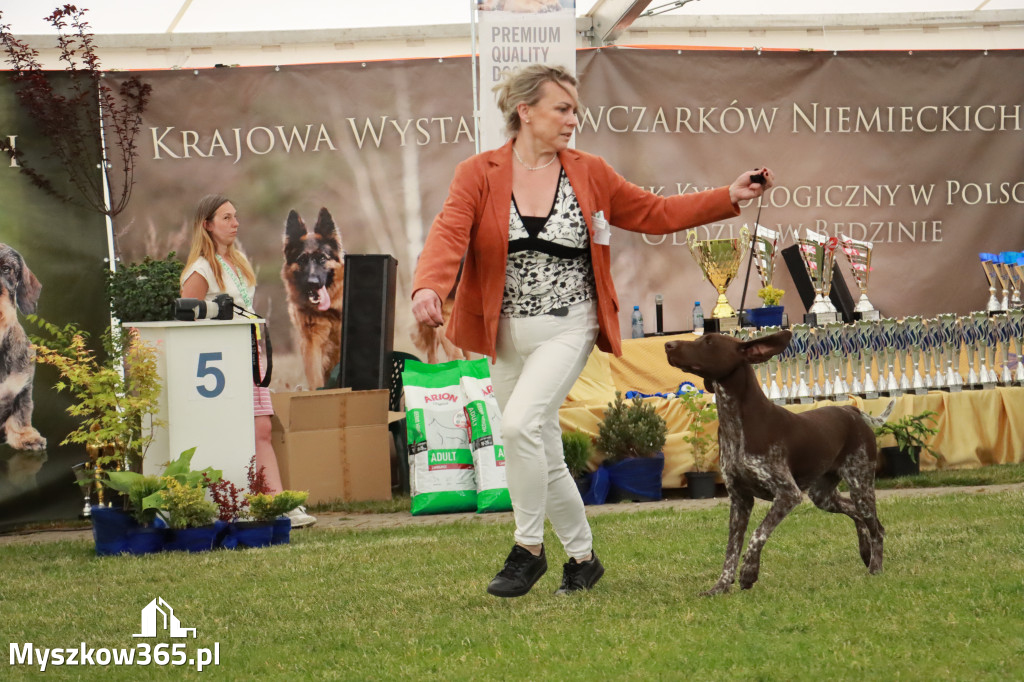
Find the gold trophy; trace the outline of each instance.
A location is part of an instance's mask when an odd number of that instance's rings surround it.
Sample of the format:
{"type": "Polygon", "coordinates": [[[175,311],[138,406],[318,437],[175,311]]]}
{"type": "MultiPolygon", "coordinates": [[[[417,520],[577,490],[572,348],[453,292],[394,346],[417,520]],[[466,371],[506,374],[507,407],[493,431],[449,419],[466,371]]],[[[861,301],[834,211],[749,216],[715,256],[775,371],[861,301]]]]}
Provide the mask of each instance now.
{"type": "MultiPolygon", "coordinates": [[[[695,231],[688,232],[687,240],[691,253],[701,268],[704,276],[715,288],[718,293],[716,305],[712,311],[711,318],[718,321],[719,331],[729,331],[738,328],[738,318],[735,310],[729,303],[725,293],[732,280],[736,277],[748,243],[748,230],[745,225],[740,231],[740,238],[698,240],[695,231]]],[[[707,329],[707,319],[705,323],[707,329]]]]}
{"type": "Polygon", "coordinates": [[[807,313],[816,315],[814,323],[818,326],[839,321],[838,312],[829,299],[832,280],[835,251],[838,239],[806,229],[806,237],[797,239],[800,255],[815,292],[815,299],[807,313]]]}
{"type": "Polygon", "coordinates": [[[848,263],[855,281],[861,294],[858,302],[853,311],[861,314],[861,319],[870,320],[880,319],[880,313],[870,302],[866,294],[871,266],[873,243],[856,240],[845,236],[841,236],[842,249],[848,263]]]}

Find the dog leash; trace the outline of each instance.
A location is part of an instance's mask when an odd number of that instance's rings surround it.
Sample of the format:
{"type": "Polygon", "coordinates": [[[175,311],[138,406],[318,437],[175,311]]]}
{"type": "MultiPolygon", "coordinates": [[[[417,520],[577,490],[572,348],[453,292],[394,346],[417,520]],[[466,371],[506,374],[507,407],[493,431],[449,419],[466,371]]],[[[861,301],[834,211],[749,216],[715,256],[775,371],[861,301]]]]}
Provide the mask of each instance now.
{"type": "Polygon", "coordinates": [[[759,201],[757,214],[754,227],[752,231],[751,242],[749,249],[750,250],[743,289],[741,294],[740,309],[741,318],[746,315],[745,310],[745,298],[747,291],[752,262],[756,245],[757,230],[760,220],[761,211],[763,204],[764,193],[762,191],[762,195],[758,197],[759,201]]]}

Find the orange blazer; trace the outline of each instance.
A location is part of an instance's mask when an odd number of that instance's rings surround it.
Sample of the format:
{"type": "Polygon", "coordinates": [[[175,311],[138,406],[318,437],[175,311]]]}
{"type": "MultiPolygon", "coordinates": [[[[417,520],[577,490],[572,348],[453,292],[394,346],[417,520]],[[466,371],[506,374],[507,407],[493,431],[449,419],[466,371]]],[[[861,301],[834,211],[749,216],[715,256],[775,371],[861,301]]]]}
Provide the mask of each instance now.
{"type": "MultiPolygon", "coordinates": [[[[512,192],[512,154],[510,142],[500,148],[476,155],[458,164],[445,203],[431,226],[415,271],[413,293],[425,287],[434,290],[443,302],[453,287],[464,254],[465,261],[446,335],[455,345],[467,351],[494,357],[498,324],[505,285],[512,192]]],[[[600,210],[608,223],[622,229],[651,234],[666,234],[739,215],[740,211],[730,200],[728,187],[667,197],[656,195],[626,181],[601,158],[572,148],[559,153],[559,159],[573,188],[587,225],[595,280],[599,330],[597,345],[601,350],[622,355],[618,317],[619,304],[610,273],[610,246],[594,244],[593,216],[600,210]]]]}

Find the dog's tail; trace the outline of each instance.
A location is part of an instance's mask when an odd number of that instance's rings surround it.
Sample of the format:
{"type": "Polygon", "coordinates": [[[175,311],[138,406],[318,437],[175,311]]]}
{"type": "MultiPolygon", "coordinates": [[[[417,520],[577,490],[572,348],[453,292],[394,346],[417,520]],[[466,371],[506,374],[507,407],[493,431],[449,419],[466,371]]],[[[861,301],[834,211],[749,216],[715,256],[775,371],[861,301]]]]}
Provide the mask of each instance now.
{"type": "Polygon", "coordinates": [[[876,429],[886,423],[893,410],[896,400],[892,398],[880,415],[874,416],[862,410],[861,413],[864,419],[873,430],[876,429]]]}

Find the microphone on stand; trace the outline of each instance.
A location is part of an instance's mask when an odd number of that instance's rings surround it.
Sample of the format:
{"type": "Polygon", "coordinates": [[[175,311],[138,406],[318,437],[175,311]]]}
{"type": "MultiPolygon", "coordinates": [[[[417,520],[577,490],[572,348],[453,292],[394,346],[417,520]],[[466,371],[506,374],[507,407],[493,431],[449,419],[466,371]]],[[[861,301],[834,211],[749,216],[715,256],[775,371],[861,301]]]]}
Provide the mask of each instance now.
{"type": "Polygon", "coordinates": [[[656,335],[664,335],[663,326],[663,297],[660,293],[655,295],[656,317],[656,335]]]}

